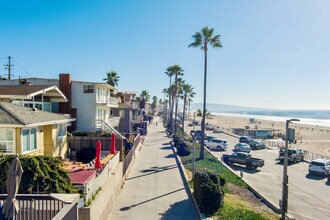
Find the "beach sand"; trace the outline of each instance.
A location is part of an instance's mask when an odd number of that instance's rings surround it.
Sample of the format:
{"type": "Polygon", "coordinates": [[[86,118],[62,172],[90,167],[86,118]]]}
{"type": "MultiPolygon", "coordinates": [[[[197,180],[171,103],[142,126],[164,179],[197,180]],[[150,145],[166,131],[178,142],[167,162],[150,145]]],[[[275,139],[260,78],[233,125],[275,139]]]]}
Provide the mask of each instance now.
{"type": "MultiPolygon", "coordinates": [[[[309,151],[318,154],[330,157],[330,127],[322,127],[310,125],[306,125],[295,123],[290,124],[290,128],[294,128],[296,132],[297,143],[291,145],[291,148],[297,148],[309,151]]],[[[260,128],[269,128],[282,130],[283,134],[285,130],[285,122],[273,121],[266,120],[256,119],[256,123],[251,124],[248,117],[230,116],[217,115],[212,115],[206,122],[219,127],[226,131],[232,132],[232,128],[244,128],[246,125],[254,129],[256,125],[260,128]]],[[[201,117],[197,117],[196,119],[201,121],[201,117]]]]}

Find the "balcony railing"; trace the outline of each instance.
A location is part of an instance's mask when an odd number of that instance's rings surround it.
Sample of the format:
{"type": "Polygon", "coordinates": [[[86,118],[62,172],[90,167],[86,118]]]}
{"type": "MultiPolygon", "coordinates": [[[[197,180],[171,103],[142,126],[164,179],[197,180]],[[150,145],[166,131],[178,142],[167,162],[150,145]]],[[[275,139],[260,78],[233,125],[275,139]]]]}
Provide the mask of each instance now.
{"type": "MultiPolygon", "coordinates": [[[[40,219],[44,220],[57,219],[78,219],[78,206],[79,194],[70,194],[69,196],[66,194],[18,194],[16,197],[19,207],[19,212],[15,215],[15,219],[19,220],[32,219],[40,219]],[[64,199],[68,197],[70,199],[64,199]]],[[[0,194],[0,207],[3,206],[5,199],[6,201],[7,196],[6,194],[0,194]]]]}
{"type": "Polygon", "coordinates": [[[110,96],[96,96],[96,102],[99,104],[115,105],[119,104],[118,103],[118,99],[110,96]]]}

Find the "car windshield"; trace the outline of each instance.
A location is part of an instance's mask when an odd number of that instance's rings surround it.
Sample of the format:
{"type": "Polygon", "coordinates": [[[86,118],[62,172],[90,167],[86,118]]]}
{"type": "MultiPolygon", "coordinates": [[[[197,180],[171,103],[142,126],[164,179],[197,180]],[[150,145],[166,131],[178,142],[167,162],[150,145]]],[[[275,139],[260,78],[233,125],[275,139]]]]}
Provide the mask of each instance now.
{"type": "Polygon", "coordinates": [[[320,162],[312,161],[311,164],[316,166],[320,166],[324,167],[326,165],[322,162],[320,162]]]}

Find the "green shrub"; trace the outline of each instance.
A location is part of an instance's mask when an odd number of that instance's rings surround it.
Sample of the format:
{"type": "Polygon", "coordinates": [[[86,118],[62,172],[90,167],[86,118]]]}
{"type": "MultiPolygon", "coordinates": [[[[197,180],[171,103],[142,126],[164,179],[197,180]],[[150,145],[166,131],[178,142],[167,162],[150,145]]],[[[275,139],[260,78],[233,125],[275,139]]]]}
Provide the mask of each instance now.
{"type": "Polygon", "coordinates": [[[202,212],[206,214],[212,214],[216,212],[219,208],[223,207],[224,199],[224,192],[222,188],[221,183],[223,183],[217,174],[211,172],[206,170],[202,170],[197,172],[196,171],[194,178],[194,196],[199,204],[202,212]]]}
{"type": "MultiPolygon", "coordinates": [[[[38,190],[42,192],[49,193],[72,193],[77,191],[72,185],[66,171],[61,167],[62,163],[59,159],[47,156],[27,156],[23,155],[19,157],[23,170],[21,181],[18,191],[18,193],[23,194],[29,194],[37,191],[38,190]]],[[[0,194],[6,193],[6,187],[7,173],[10,166],[14,158],[14,155],[6,155],[0,154],[0,194]]]]}
{"type": "Polygon", "coordinates": [[[187,156],[191,154],[190,149],[186,142],[185,143],[183,136],[179,133],[175,133],[177,134],[173,135],[173,139],[174,145],[177,149],[177,152],[179,156],[187,156]]]}

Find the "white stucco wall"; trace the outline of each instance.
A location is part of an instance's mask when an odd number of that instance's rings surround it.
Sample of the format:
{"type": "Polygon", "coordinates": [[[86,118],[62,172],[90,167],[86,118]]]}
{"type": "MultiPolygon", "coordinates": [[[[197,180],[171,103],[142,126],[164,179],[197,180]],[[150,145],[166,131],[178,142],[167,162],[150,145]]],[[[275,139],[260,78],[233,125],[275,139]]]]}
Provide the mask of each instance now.
{"type": "Polygon", "coordinates": [[[77,82],[73,81],[72,84],[72,108],[76,108],[77,110],[77,129],[80,130],[90,130],[95,128],[96,106],[96,86],[94,85],[95,86],[94,91],[94,93],[83,93],[83,85],[91,85],[94,83],[89,83],[77,82]]]}

